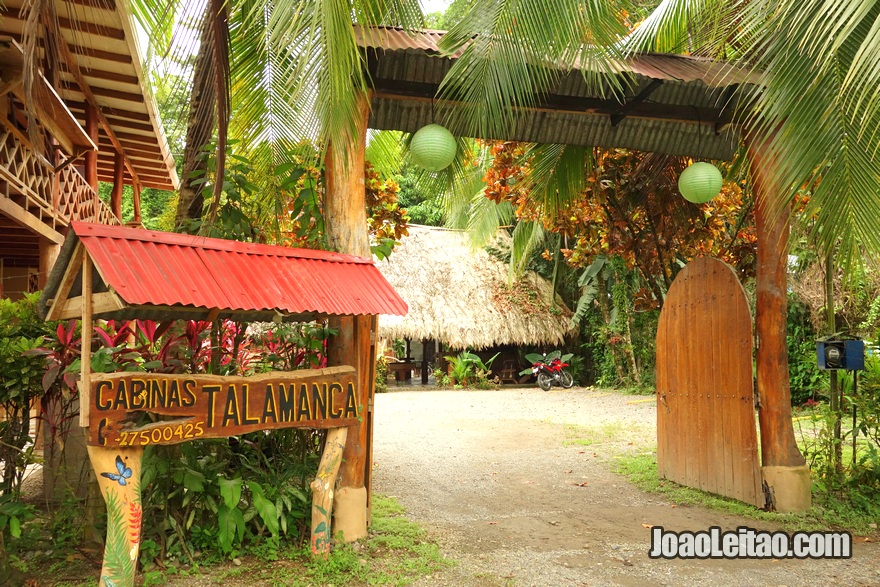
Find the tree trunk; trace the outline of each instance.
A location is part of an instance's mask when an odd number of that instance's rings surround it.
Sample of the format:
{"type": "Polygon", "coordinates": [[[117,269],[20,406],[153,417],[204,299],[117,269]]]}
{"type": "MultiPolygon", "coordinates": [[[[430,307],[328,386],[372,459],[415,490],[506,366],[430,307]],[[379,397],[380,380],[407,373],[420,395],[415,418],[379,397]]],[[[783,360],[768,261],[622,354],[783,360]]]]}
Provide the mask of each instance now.
{"type": "Polygon", "coordinates": [[[213,136],[216,119],[216,96],[214,80],[215,65],[212,58],[211,26],[210,25],[211,13],[208,7],[205,14],[202,29],[202,36],[195,64],[183,161],[183,167],[180,181],[179,198],[175,221],[175,226],[180,228],[187,220],[202,218],[204,199],[202,194],[203,182],[193,183],[197,180],[204,180],[207,172],[207,159],[200,156],[204,147],[210,143],[213,136]]]}
{"type": "Polygon", "coordinates": [[[771,181],[769,169],[774,163],[766,151],[768,139],[751,136],[748,141],[748,152],[756,195],[757,268],[756,275],[756,326],[757,350],[756,355],[757,383],[760,405],[759,415],[763,466],[795,467],[805,465],[805,460],[797,446],[792,425],[786,339],[787,300],[787,271],[789,228],[788,209],[775,210],[771,199],[776,188],[771,181]]]}
{"type": "MultiPolygon", "coordinates": [[[[368,230],[365,186],[364,182],[366,135],[370,104],[368,94],[363,94],[359,104],[358,132],[353,136],[353,144],[345,145],[329,144],[325,157],[325,192],[324,210],[326,233],[329,248],[335,251],[369,258],[371,254],[368,230]]],[[[328,365],[354,365],[358,373],[358,404],[361,417],[359,425],[350,427],[339,476],[340,488],[363,488],[371,464],[366,460],[369,425],[372,417],[370,413],[374,384],[369,375],[372,371],[369,364],[374,333],[370,316],[334,317],[329,321],[339,332],[328,348],[328,365]]],[[[368,511],[369,495],[364,494],[365,503],[355,506],[348,504],[344,513],[337,511],[337,524],[351,528],[361,527],[359,521],[368,511]]],[[[343,536],[346,542],[359,539],[363,533],[349,531],[343,536]]],[[[356,491],[351,495],[363,495],[356,491]]]]}
{"type": "Polygon", "coordinates": [[[640,371],[639,370],[633,347],[631,331],[631,315],[628,313],[625,322],[626,326],[626,330],[625,334],[626,338],[626,351],[630,364],[633,380],[636,385],[641,385],[640,371]]]}

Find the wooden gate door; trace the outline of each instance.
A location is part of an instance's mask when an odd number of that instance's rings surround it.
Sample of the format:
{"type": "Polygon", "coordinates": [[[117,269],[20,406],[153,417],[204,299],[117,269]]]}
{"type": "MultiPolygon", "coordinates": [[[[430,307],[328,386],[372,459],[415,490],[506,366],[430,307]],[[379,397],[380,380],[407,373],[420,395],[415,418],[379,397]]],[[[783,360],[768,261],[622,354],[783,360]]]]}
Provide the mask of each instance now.
{"type": "Polygon", "coordinates": [[[752,367],[752,322],[745,293],[732,269],[723,262],[708,258],[700,258],[686,265],[672,284],[659,320],[656,349],[657,357],[657,403],[658,465],[660,476],[683,485],[726,496],[760,507],[765,505],[758,455],[752,367]]]}

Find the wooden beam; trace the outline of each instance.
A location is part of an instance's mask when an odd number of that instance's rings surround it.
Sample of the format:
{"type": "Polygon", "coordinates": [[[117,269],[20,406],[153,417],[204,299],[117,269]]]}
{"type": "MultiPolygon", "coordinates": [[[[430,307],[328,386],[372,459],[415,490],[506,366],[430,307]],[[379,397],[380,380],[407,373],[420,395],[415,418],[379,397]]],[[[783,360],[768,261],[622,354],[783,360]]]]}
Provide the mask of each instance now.
{"type": "Polygon", "coordinates": [[[63,243],[64,237],[59,233],[17,204],[10,198],[4,194],[0,194],[0,212],[48,240],[57,244],[63,243]]]}
{"type": "Polygon", "coordinates": [[[0,79],[3,79],[0,83],[0,97],[1,97],[19,87],[23,82],[23,73],[21,69],[6,69],[1,71],[0,72],[0,79]]]}
{"type": "MultiPolygon", "coordinates": [[[[121,140],[117,137],[117,142],[124,147],[126,154],[130,153],[134,155],[136,154],[144,158],[152,159],[154,157],[161,157],[161,152],[159,148],[153,144],[147,143],[138,143],[125,140],[121,140]]],[[[107,137],[106,140],[99,140],[99,146],[104,146],[108,148],[116,148],[116,143],[107,137]]]]}
{"type": "Polygon", "coordinates": [[[97,101],[66,41],[63,37],[58,37],[58,45],[63,61],[67,64],[69,71],[74,78],[80,85],[80,91],[84,96],[86,102],[96,107],[98,118],[107,135],[117,152],[122,153],[125,162],[133,181],[139,183],[137,172],[125,154],[125,150],[121,144],[108,120],[103,114],[97,101]]]}
{"type": "Polygon", "coordinates": [[[140,224],[142,222],[141,213],[141,184],[137,180],[133,185],[133,202],[134,214],[133,221],[140,224]]]}
{"type": "Polygon", "coordinates": [[[59,319],[59,316],[65,304],[74,282],[79,275],[83,260],[84,247],[81,242],[78,242],[70,258],[70,260],[53,299],[49,300],[46,321],[54,321],[59,319]]]}
{"type": "Polygon", "coordinates": [[[121,54],[117,53],[74,44],[70,44],[69,47],[71,51],[75,54],[103,60],[121,63],[132,63],[132,57],[127,54],[121,54]]]}
{"type": "MultiPolygon", "coordinates": [[[[88,427],[89,421],[91,400],[91,370],[90,366],[93,322],[93,304],[92,261],[84,247],[82,253],[82,293],[79,306],[81,313],[81,369],[79,402],[80,408],[80,415],[79,422],[81,427],[88,427]]],[[[62,314],[67,304],[71,300],[66,300],[62,310],[62,314]]]]}
{"type": "MultiPolygon", "coordinates": [[[[132,60],[131,56],[127,54],[122,54],[74,44],[69,44],[70,51],[75,54],[97,59],[113,62],[131,64],[132,60]]],[[[11,31],[4,31],[2,34],[11,38],[20,44],[22,41],[22,35],[11,31]]],[[[44,40],[40,39],[40,48],[44,50],[44,40]]],[[[83,0],[87,2],[91,0],[83,0]]]]}
{"type": "MultiPolygon", "coordinates": [[[[149,175],[150,170],[156,172],[161,178],[161,173],[165,168],[161,166],[161,162],[152,160],[132,159],[132,162],[140,167],[143,175],[149,175]]],[[[114,162],[110,162],[109,158],[99,158],[98,163],[99,171],[114,173],[115,165],[115,152],[114,154],[114,162]]]]}
{"type": "Polygon", "coordinates": [[[124,166],[123,158],[121,153],[116,152],[114,158],[113,181],[113,186],[111,194],[111,209],[114,215],[121,221],[122,219],[122,205],[124,166]]]}
{"type": "MultiPolygon", "coordinates": [[[[93,95],[98,96],[117,99],[130,102],[139,103],[144,103],[144,97],[141,93],[126,92],[109,88],[105,88],[98,86],[90,86],[90,90],[93,95]]],[[[85,93],[81,89],[82,84],[78,84],[77,81],[72,81],[64,80],[61,84],[62,89],[69,91],[85,93]]]]}
{"type": "MultiPolygon", "coordinates": [[[[100,79],[133,85],[140,87],[140,81],[136,76],[94,68],[82,67],[80,68],[86,76],[91,78],[100,79]]],[[[66,67],[62,69],[66,72],[67,68],[66,67]]]]}
{"type": "MultiPolygon", "coordinates": [[[[105,37],[120,40],[125,40],[125,34],[124,30],[105,26],[97,23],[75,19],[71,19],[59,16],[57,19],[58,25],[62,28],[72,31],[78,34],[87,33],[93,35],[105,37]]],[[[4,18],[21,22],[25,22],[26,18],[21,15],[17,10],[14,10],[15,6],[7,6],[8,10],[4,12],[4,18]]]]}
{"type": "Polygon", "coordinates": [[[151,124],[132,121],[132,120],[113,117],[108,117],[108,119],[113,126],[119,128],[119,127],[133,130],[137,130],[151,132],[155,130],[151,124]]]}
{"type": "Polygon", "coordinates": [[[342,454],[347,440],[348,428],[331,428],[327,434],[323,453],[318,468],[316,479],[311,482],[310,486],[313,496],[312,505],[310,542],[312,555],[327,559],[330,551],[332,535],[331,528],[331,518],[337,476],[343,458],[342,454]]]}
{"type": "Polygon", "coordinates": [[[61,246],[45,239],[41,238],[39,243],[40,253],[40,263],[38,266],[37,285],[41,290],[45,289],[49,277],[49,273],[54,265],[59,253],[61,252],[61,246]]]}
{"type": "MultiPolygon", "coordinates": [[[[98,174],[97,169],[98,155],[96,151],[91,151],[86,154],[85,163],[85,180],[97,195],[98,187],[98,174]]],[[[98,130],[97,107],[89,105],[86,110],[85,130],[90,139],[95,143],[98,139],[98,130]]]]}
{"type": "MultiPolygon", "coordinates": [[[[92,293],[92,314],[99,314],[118,311],[126,307],[114,292],[110,292],[92,293]]],[[[84,300],[83,296],[76,296],[65,301],[58,316],[59,320],[78,318],[82,316],[84,309],[84,300]]]]}
{"type": "Polygon", "coordinates": [[[116,12],[117,8],[114,0],[67,0],[68,3],[84,6],[90,9],[97,9],[116,12]]]}
{"type": "MultiPolygon", "coordinates": [[[[108,117],[116,117],[147,122],[151,121],[149,115],[145,113],[122,109],[107,106],[102,108],[103,113],[108,117]]],[[[85,102],[70,100],[66,102],[71,110],[75,110],[83,113],[85,109],[85,102]]]]}
{"type": "Polygon", "coordinates": [[[22,103],[28,103],[28,107],[35,109],[40,122],[59,143],[68,154],[75,155],[84,150],[94,150],[98,147],[89,138],[65,103],[44,76],[40,74],[37,79],[31,96],[27,96],[21,84],[10,89],[22,103]]]}
{"type": "Polygon", "coordinates": [[[632,99],[625,102],[622,107],[615,112],[611,114],[611,121],[612,127],[617,127],[632,110],[634,106],[643,102],[658,88],[663,84],[663,80],[653,79],[644,90],[632,99]]]}
{"type": "MultiPolygon", "coordinates": [[[[721,109],[656,103],[632,102],[626,109],[626,117],[705,124],[730,124],[732,116],[721,109]]],[[[527,111],[601,115],[610,117],[619,113],[624,106],[619,101],[558,95],[550,95],[535,106],[522,109],[527,111]]],[[[374,81],[374,97],[385,100],[424,102],[433,103],[435,94],[440,89],[437,84],[392,80],[380,78],[374,81]]],[[[455,107],[458,103],[450,101],[443,101],[444,106],[455,107]]]]}

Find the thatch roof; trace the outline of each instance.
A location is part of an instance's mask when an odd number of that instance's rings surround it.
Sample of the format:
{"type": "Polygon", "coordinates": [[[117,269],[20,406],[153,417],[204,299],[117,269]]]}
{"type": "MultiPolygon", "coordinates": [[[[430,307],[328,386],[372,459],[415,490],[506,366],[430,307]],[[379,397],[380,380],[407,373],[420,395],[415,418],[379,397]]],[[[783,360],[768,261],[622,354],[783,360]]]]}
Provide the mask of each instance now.
{"type": "Polygon", "coordinates": [[[571,311],[557,298],[556,307],[551,309],[548,303],[552,285],[533,271],[508,287],[508,266],[483,250],[472,251],[466,235],[460,231],[411,225],[409,233],[388,259],[377,263],[378,268],[409,306],[409,312],[405,317],[381,315],[379,321],[379,336],[386,338],[430,339],[440,341],[454,349],[472,348],[477,349],[503,344],[560,346],[569,330],[571,311]]]}

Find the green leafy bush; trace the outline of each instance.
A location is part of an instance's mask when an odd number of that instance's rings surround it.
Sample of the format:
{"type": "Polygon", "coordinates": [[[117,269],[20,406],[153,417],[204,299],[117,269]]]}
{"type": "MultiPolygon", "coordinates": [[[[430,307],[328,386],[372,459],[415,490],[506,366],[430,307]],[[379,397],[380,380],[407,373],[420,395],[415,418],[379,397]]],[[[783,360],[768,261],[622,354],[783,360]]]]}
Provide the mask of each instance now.
{"type": "Polygon", "coordinates": [[[490,380],[491,365],[500,353],[497,353],[485,362],[478,355],[465,351],[456,356],[449,356],[445,357],[450,364],[450,370],[448,376],[451,383],[465,387],[475,387],[481,389],[489,389],[497,386],[497,380],[490,380]]]}
{"type": "Polygon", "coordinates": [[[308,536],[308,517],[310,513],[309,483],[316,473],[321,434],[310,430],[279,430],[270,432],[258,432],[222,441],[201,441],[172,446],[148,447],[143,463],[142,484],[144,515],[144,564],[152,557],[165,564],[177,561],[193,564],[200,558],[214,559],[236,555],[248,549],[259,548],[263,557],[276,558],[282,543],[298,544],[308,536]]]}
{"type": "Polygon", "coordinates": [[[789,376],[792,405],[800,405],[811,399],[815,401],[817,394],[823,391],[827,394],[828,377],[819,370],[817,362],[815,341],[817,337],[809,318],[809,312],[805,305],[792,296],[789,296],[787,319],[787,334],[786,338],[789,364],[789,376]]]}
{"type": "Polygon", "coordinates": [[[0,462],[2,466],[2,477],[0,481],[0,494],[17,496],[19,491],[26,467],[33,462],[33,440],[30,436],[31,412],[44,392],[44,371],[42,358],[34,355],[34,351],[40,347],[51,326],[39,319],[36,313],[38,294],[30,294],[17,301],[0,298],[0,405],[5,413],[0,425],[0,462]]]}

